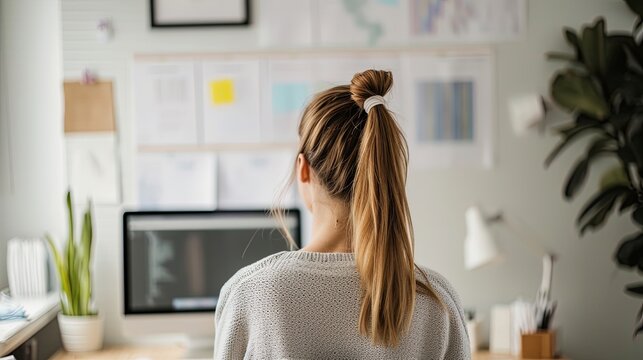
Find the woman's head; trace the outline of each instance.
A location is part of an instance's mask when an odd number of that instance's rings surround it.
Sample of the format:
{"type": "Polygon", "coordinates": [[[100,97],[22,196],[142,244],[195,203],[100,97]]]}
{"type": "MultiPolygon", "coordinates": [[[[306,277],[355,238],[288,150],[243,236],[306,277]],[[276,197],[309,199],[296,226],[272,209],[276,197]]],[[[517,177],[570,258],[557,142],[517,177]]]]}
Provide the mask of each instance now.
{"type": "MultiPolygon", "coordinates": [[[[347,245],[354,253],[363,291],[359,323],[361,333],[370,337],[375,344],[394,346],[399,342],[400,336],[409,327],[415,302],[416,283],[414,267],[412,225],[405,191],[408,157],[406,142],[400,128],[385,104],[374,105],[367,113],[364,105],[377,97],[386,95],[393,85],[392,73],[387,71],[368,70],[354,75],[350,85],[337,86],[317,94],[304,111],[299,127],[299,152],[296,169],[300,192],[308,209],[312,208],[313,198],[320,192],[343,206],[346,210],[347,245]]],[[[432,293],[423,283],[417,282],[417,286],[432,293]]]]}
{"type": "MultiPolygon", "coordinates": [[[[391,72],[369,70],[355,75],[350,85],[337,86],[317,94],[305,109],[299,125],[299,154],[297,167],[307,166],[313,171],[309,189],[298,176],[300,192],[308,208],[311,209],[311,191],[324,190],[331,198],[349,205],[352,199],[356,173],[360,155],[360,146],[364,130],[367,125],[368,114],[363,110],[363,104],[366,99],[374,95],[384,96],[393,85],[391,72]]],[[[403,137],[387,110],[383,110],[387,117],[386,121],[395,128],[395,134],[402,151],[404,151],[403,137]]],[[[372,115],[377,116],[374,109],[372,115]]]]}

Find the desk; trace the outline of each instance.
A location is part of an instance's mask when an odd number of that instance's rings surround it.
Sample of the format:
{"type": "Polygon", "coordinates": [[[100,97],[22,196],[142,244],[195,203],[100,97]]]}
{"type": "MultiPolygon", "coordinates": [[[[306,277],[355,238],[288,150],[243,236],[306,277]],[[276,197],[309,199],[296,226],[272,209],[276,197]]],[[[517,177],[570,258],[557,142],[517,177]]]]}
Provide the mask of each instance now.
{"type": "Polygon", "coordinates": [[[97,352],[83,353],[67,353],[62,350],[49,360],[110,360],[143,359],[147,360],[160,359],[170,360],[171,359],[181,359],[184,352],[184,348],[178,346],[158,346],[154,347],[150,346],[134,347],[129,346],[109,347],[97,352]]]}
{"type": "MultiPolygon", "coordinates": [[[[98,352],[77,354],[67,353],[62,351],[56,354],[51,360],[107,360],[144,359],[148,360],[159,359],[181,359],[184,351],[183,347],[178,346],[138,347],[111,347],[98,352]]],[[[473,360],[514,360],[521,359],[510,355],[492,354],[486,352],[479,352],[473,355],[473,360]]],[[[569,360],[561,358],[558,360],[569,360]]]]}
{"type": "Polygon", "coordinates": [[[58,304],[59,300],[58,294],[50,294],[44,298],[22,299],[13,299],[23,306],[28,316],[27,320],[13,320],[0,322],[0,356],[5,356],[12,353],[16,349],[37,333],[44,327],[54,320],[59,310],[58,304]]]}
{"type": "MultiPolygon", "coordinates": [[[[472,360],[517,360],[521,359],[520,357],[516,357],[511,355],[497,354],[492,354],[486,351],[481,351],[483,352],[478,352],[473,355],[472,360]]],[[[557,358],[557,360],[568,360],[570,359],[564,358],[557,358]]]]}

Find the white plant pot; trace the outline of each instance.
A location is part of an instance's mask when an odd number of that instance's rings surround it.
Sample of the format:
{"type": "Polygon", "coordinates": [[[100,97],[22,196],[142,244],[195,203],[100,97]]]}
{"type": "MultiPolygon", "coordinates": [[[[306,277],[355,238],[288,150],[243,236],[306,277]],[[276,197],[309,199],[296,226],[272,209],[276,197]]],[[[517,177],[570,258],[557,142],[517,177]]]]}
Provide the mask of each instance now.
{"type": "Polygon", "coordinates": [[[102,348],[103,338],[103,319],[99,315],[93,316],[67,316],[60,313],[58,316],[59,325],[63,344],[66,351],[71,352],[82,352],[95,351],[102,348]]]}

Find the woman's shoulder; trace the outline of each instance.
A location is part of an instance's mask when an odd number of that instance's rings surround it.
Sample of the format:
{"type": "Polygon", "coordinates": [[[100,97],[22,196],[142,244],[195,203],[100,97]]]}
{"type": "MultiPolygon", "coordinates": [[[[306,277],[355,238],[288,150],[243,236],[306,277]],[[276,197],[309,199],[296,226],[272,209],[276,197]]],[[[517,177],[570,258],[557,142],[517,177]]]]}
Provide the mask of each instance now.
{"type": "Polygon", "coordinates": [[[422,282],[426,283],[428,282],[429,286],[441,294],[451,297],[459,299],[459,297],[454,287],[448,279],[444,276],[438,272],[434,270],[424,266],[418,265],[416,268],[416,279],[422,282]]]}
{"type": "Polygon", "coordinates": [[[464,318],[464,313],[459,296],[453,285],[451,283],[447,278],[438,272],[427,267],[418,265],[416,269],[416,279],[424,283],[428,283],[429,287],[447,308],[447,309],[461,317],[464,318]]]}
{"type": "Polygon", "coordinates": [[[224,287],[229,284],[231,286],[241,283],[268,268],[282,257],[287,253],[287,251],[283,251],[268,256],[255,262],[240,269],[224,284],[224,287]]]}
{"type": "Polygon", "coordinates": [[[242,268],[236,272],[233,276],[228,279],[221,289],[219,299],[219,304],[220,306],[224,305],[231,293],[266,269],[268,269],[284,255],[287,251],[283,251],[266,257],[242,268]]]}

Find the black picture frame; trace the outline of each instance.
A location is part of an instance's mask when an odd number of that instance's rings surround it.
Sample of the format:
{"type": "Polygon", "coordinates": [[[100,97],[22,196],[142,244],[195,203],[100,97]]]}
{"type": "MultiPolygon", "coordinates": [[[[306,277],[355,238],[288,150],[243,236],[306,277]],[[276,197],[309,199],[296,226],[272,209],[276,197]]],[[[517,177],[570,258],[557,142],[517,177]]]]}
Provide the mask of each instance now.
{"type": "Polygon", "coordinates": [[[249,26],[250,24],[251,11],[250,6],[250,0],[239,0],[245,6],[245,18],[237,22],[231,22],[227,21],[219,22],[215,20],[208,22],[180,23],[163,23],[158,21],[155,16],[156,0],[150,0],[150,24],[152,28],[178,28],[201,27],[224,27],[249,26]]]}

